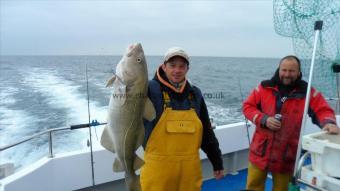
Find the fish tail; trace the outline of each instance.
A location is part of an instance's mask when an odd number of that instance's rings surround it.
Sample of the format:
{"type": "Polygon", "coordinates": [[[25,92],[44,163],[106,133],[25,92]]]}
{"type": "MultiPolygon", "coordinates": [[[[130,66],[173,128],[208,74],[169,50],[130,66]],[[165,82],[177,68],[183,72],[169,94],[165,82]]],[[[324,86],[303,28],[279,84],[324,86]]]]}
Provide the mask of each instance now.
{"type": "Polygon", "coordinates": [[[139,176],[138,176],[135,174],[125,174],[125,180],[128,190],[129,191],[141,191],[141,188],[139,176]]]}
{"type": "Polygon", "coordinates": [[[123,165],[119,159],[120,158],[116,157],[113,164],[113,171],[116,172],[120,172],[124,171],[124,169],[123,165]]]}

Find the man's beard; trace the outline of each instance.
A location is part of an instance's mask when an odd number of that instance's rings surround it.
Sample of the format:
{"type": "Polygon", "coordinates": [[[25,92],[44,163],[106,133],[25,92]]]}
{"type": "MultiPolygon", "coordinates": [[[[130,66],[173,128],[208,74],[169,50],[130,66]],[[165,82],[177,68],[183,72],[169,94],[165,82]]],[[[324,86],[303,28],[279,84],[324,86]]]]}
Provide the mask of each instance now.
{"type": "Polygon", "coordinates": [[[295,84],[296,80],[297,79],[289,78],[282,78],[281,77],[280,82],[282,85],[291,86],[295,84]]]}

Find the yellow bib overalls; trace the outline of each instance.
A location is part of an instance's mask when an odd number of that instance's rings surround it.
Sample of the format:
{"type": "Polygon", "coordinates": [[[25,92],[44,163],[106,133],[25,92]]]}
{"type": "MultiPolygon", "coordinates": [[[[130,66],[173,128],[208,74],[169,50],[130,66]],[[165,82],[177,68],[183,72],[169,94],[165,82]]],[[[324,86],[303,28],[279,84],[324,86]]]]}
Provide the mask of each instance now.
{"type": "Polygon", "coordinates": [[[202,177],[201,165],[199,155],[199,150],[201,145],[202,133],[202,124],[195,111],[192,107],[190,110],[174,110],[170,107],[165,106],[170,101],[167,93],[163,93],[165,105],[163,113],[153,130],[147,143],[144,157],[145,163],[141,170],[140,180],[141,180],[142,191],[201,191],[202,177]]]}

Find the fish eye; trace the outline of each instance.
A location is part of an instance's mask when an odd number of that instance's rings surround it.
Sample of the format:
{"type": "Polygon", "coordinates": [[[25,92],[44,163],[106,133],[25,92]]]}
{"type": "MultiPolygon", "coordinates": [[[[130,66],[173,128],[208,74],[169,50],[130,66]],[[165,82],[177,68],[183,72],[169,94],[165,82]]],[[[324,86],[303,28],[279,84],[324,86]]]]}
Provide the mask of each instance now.
{"type": "Polygon", "coordinates": [[[137,58],[136,60],[138,63],[142,61],[142,59],[141,58],[137,58]]]}

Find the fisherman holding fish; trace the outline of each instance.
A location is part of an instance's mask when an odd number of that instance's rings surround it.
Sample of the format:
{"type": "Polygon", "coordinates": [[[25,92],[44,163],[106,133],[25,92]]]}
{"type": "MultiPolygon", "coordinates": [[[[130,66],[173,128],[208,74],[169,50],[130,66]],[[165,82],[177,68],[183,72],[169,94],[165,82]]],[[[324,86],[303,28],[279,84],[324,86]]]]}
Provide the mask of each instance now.
{"type": "Polygon", "coordinates": [[[170,48],[166,53],[163,64],[159,67],[154,78],[148,82],[147,64],[141,44],[137,43],[129,46],[116,68],[116,72],[107,83],[107,87],[113,87],[113,92],[111,96],[108,110],[107,123],[102,134],[101,141],[102,146],[115,154],[113,168],[114,172],[125,172],[125,180],[128,191],[201,191],[202,179],[201,164],[199,154],[200,147],[205,152],[212,163],[215,179],[221,179],[223,175],[223,164],[219,145],[211,126],[207,109],[200,90],[187,81],[186,76],[189,69],[189,55],[180,48],[170,48]],[[144,157],[145,163],[136,155],[136,150],[144,143],[145,153],[144,157]],[[135,171],[142,167],[140,181],[135,171]]]}
{"type": "Polygon", "coordinates": [[[163,62],[157,70],[153,79],[149,81],[148,95],[156,111],[156,118],[153,120],[144,120],[145,133],[144,144],[145,151],[144,158],[145,163],[141,170],[140,180],[143,191],[201,191],[202,177],[201,163],[199,155],[200,147],[207,155],[212,164],[214,177],[220,180],[223,176],[223,164],[218,142],[211,126],[206,105],[202,95],[200,89],[188,82],[186,75],[189,69],[190,58],[184,50],[178,47],[172,47],[166,53],[163,62]]]}

